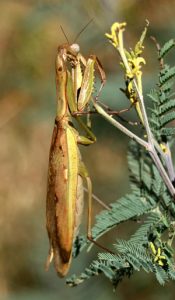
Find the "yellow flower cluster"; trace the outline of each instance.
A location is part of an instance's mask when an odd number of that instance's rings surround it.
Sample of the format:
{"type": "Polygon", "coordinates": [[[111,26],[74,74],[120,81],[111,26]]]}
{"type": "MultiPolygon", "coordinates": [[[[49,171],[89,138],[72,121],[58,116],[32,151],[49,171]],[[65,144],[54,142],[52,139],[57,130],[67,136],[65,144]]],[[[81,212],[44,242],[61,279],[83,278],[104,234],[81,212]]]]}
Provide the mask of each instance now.
{"type": "Polygon", "coordinates": [[[137,96],[138,90],[141,96],[142,94],[142,72],[141,70],[142,64],[146,64],[145,58],[141,57],[141,54],[144,48],[143,43],[146,34],[148,23],[144,30],[141,36],[139,41],[136,44],[134,50],[127,51],[124,47],[123,42],[123,33],[125,29],[126,25],[125,21],[121,23],[115,22],[111,27],[111,33],[106,33],[105,35],[109,40],[112,45],[116,48],[119,53],[121,60],[121,64],[125,71],[126,85],[126,91],[125,93],[131,103],[135,103],[135,108],[140,119],[143,124],[143,119],[142,114],[138,100],[138,94],[137,96]]]}
{"type": "Polygon", "coordinates": [[[144,58],[142,57],[135,57],[133,58],[129,58],[128,60],[130,68],[130,70],[127,70],[126,75],[127,77],[132,78],[135,76],[137,77],[141,75],[142,74],[141,69],[141,63],[146,64],[146,62],[144,58]]]}
{"type": "Polygon", "coordinates": [[[118,37],[117,34],[120,34],[125,30],[126,24],[125,22],[121,23],[115,22],[111,27],[111,34],[106,33],[105,35],[110,41],[115,48],[117,48],[119,46],[119,42],[120,42],[118,37]]]}
{"type": "Polygon", "coordinates": [[[158,263],[158,265],[162,266],[166,265],[164,263],[165,260],[166,262],[166,257],[163,255],[161,255],[161,250],[160,246],[156,251],[155,245],[151,242],[150,243],[150,247],[154,256],[154,262],[158,263]]]}

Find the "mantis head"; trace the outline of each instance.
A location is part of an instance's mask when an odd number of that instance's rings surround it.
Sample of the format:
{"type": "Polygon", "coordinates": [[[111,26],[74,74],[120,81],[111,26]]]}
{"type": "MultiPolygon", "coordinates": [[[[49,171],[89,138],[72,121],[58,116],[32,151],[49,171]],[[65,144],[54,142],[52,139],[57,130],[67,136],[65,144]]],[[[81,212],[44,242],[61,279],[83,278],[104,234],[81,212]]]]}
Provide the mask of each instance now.
{"type": "Polygon", "coordinates": [[[70,51],[75,55],[77,55],[80,51],[80,46],[78,44],[74,43],[71,45],[70,46],[70,51]]]}

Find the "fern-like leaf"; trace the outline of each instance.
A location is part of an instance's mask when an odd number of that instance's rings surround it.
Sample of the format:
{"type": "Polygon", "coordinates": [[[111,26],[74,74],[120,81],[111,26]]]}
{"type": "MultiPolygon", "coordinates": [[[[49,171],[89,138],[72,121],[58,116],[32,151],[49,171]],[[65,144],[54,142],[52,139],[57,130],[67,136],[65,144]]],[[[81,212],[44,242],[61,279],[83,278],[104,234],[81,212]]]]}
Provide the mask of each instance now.
{"type": "Polygon", "coordinates": [[[175,108],[175,99],[169,99],[171,100],[167,99],[166,100],[167,102],[165,106],[165,103],[159,107],[160,113],[161,114],[163,114],[172,109],[175,108]]]}
{"type": "Polygon", "coordinates": [[[171,128],[167,127],[168,128],[162,128],[160,134],[163,135],[164,135],[168,137],[170,136],[171,138],[174,134],[175,136],[175,128],[171,128]]]}
{"type": "Polygon", "coordinates": [[[169,68],[165,74],[160,77],[160,87],[161,87],[166,84],[166,82],[173,78],[175,75],[175,67],[171,67],[173,68],[169,68]]]}
{"type": "Polygon", "coordinates": [[[164,44],[159,53],[159,59],[161,59],[175,46],[175,42],[174,39],[170,39],[169,41],[164,44]]]}
{"type": "Polygon", "coordinates": [[[160,117],[160,121],[161,127],[163,127],[169,123],[175,120],[175,111],[174,111],[167,113],[164,115],[160,117]]]}
{"type": "Polygon", "coordinates": [[[155,264],[154,266],[155,272],[154,270],[157,279],[160,284],[160,285],[164,285],[168,280],[168,275],[164,269],[160,266],[155,264]]]}

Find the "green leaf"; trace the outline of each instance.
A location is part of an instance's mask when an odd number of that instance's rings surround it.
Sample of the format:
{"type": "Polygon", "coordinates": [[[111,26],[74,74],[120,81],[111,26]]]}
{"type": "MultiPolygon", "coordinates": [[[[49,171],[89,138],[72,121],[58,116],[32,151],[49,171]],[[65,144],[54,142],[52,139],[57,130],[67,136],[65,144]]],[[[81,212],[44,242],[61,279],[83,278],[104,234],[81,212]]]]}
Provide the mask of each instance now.
{"type": "Polygon", "coordinates": [[[175,46],[175,42],[174,39],[170,39],[169,41],[164,44],[159,53],[159,59],[161,59],[175,46]]]}

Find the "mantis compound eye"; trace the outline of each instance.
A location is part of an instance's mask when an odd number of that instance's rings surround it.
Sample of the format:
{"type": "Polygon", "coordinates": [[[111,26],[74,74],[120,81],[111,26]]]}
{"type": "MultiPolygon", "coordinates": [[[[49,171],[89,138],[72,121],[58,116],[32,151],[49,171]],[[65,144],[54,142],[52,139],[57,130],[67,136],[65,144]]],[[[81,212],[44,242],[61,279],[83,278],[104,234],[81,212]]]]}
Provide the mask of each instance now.
{"type": "Polygon", "coordinates": [[[78,54],[80,52],[80,48],[78,44],[72,44],[70,47],[71,51],[75,53],[76,54],[78,54]]]}

